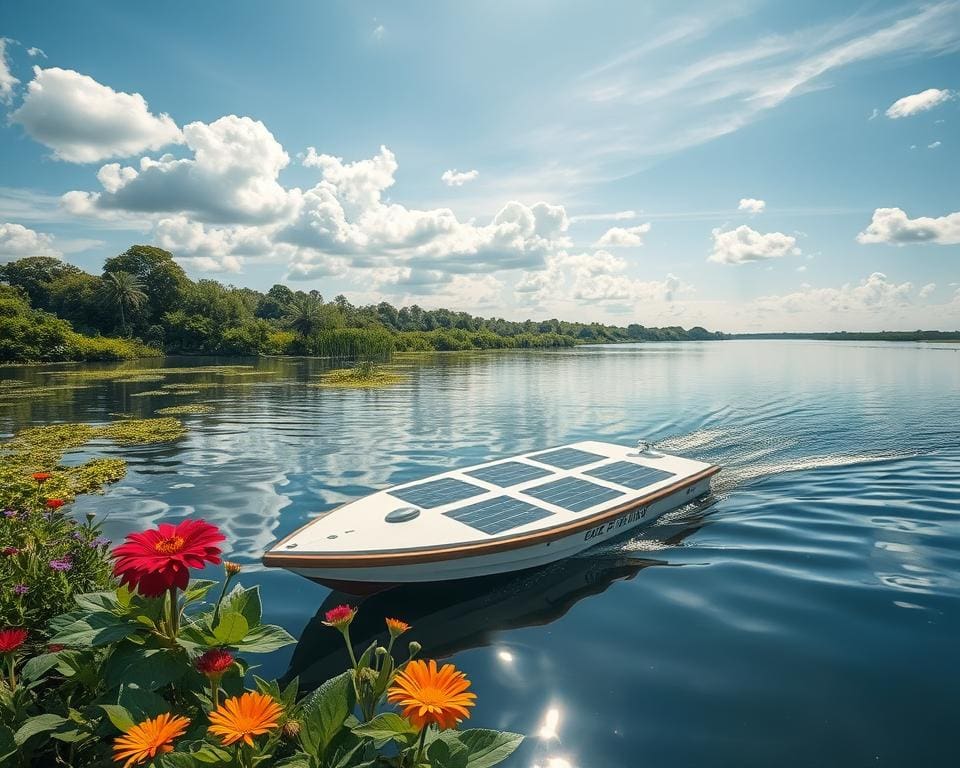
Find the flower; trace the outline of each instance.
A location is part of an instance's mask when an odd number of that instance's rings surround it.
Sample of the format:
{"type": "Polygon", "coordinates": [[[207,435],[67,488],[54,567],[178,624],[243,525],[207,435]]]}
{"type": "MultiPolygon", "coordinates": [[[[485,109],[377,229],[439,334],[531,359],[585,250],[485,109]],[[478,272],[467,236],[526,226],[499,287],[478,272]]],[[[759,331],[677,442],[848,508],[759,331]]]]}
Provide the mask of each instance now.
{"type": "Polygon", "coordinates": [[[405,632],[410,629],[410,625],[407,623],[401,620],[393,618],[386,618],[385,622],[391,637],[396,638],[405,632]]]}
{"type": "Polygon", "coordinates": [[[127,761],[123,764],[125,768],[151,760],[159,754],[165,754],[173,751],[172,741],[184,734],[190,723],[189,719],[166,713],[131,727],[121,736],[114,740],[114,762],[127,761]]]}
{"type": "Polygon", "coordinates": [[[64,557],[62,558],[54,559],[49,561],[49,567],[53,570],[61,572],[65,572],[70,571],[73,565],[72,560],[68,557],[64,557]]]}
{"type": "Polygon", "coordinates": [[[88,543],[88,547],[95,548],[107,546],[111,543],[111,539],[103,536],[97,536],[88,543]]]}
{"type": "Polygon", "coordinates": [[[175,524],[163,523],[157,528],[127,535],[125,543],[115,548],[112,555],[115,559],[114,575],[120,577],[122,583],[138,589],[140,594],[149,597],[156,597],[173,587],[184,589],[188,586],[190,568],[202,568],[206,562],[218,565],[221,549],[216,545],[225,538],[218,528],[201,520],[188,520],[175,524]]]}
{"type": "Polygon", "coordinates": [[[325,620],[321,623],[342,630],[346,629],[352,622],[358,610],[350,605],[340,605],[325,612],[325,620]]]}
{"type": "Polygon", "coordinates": [[[16,584],[12,589],[13,593],[17,595],[23,595],[29,592],[29,586],[22,584],[16,584]]]}
{"type": "Polygon", "coordinates": [[[223,560],[223,564],[225,571],[228,576],[234,576],[240,573],[243,567],[240,564],[230,561],[223,560]]]}
{"type": "Polygon", "coordinates": [[[3,515],[7,518],[16,518],[18,514],[16,510],[11,509],[7,509],[3,511],[3,515]]]}
{"type": "Polygon", "coordinates": [[[451,664],[445,664],[438,670],[436,661],[414,660],[398,673],[393,684],[388,690],[388,701],[400,705],[403,716],[420,730],[433,722],[443,729],[454,728],[460,720],[470,717],[468,709],[474,705],[475,694],[467,691],[471,682],[451,664]]]}
{"type": "Polygon", "coordinates": [[[47,472],[36,472],[32,474],[32,478],[37,482],[41,484],[52,477],[51,473],[47,472]]]}
{"type": "Polygon", "coordinates": [[[209,677],[218,676],[222,675],[234,662],[234,657],[229,651],[217,648],[208,650],[198,657],[196,659],[194,663],[197,670],[201,673],[209,677]]]}
{"type": "Polygon", "coordinates": [[[26,640],[28,633],[26,629],[18,628],[7,628],[0,631],[0,654],[8,654],[17,650],[26,640]]]}
{"type": "Polygon", "coordinates": [[[45,502],[46,507],[52,510],[58,509],[65,504],[64,500],[59,498],[48,498],[45,502]]]}
{"type": "Polygon", "coordinates": [[[5,556],[14,556],[19,553],[19,549],[15,547],[11,546],[7,546],[3,548],[2,553],[5,556]]]}
{"type": "Polygon", "coordinates": [[[228,698],[214,711],[209,716],[211,724],[208,729],[210,733],[220,737],[222,743],[225,747],[241,740],[253,747],[253,737],[264,734],[277,727],[283,711],[279,703],[268,695],[257,692],[247,692],[241,695],[228,698]]]}

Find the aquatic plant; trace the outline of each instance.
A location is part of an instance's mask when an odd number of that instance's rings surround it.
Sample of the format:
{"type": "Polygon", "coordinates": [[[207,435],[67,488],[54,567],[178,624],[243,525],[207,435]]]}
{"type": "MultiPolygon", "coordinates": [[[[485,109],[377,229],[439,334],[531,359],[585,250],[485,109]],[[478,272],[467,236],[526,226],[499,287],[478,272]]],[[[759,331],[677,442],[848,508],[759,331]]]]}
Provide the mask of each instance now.
{"type": "Polygon", "coordinates": [[[330,387],[373,388],[387,386],[405,381],[409,378],[404,374],[399,373],[394,369],[376,365],[369,361],[364,361],[351,368],[337,369],[326,372],[320,377],[320,381],[309,385],[316,387],[330,387]]]}
{"type": "Polygon", "coordinates": [[[156,413],[159,414],[173,416],[180,415],[203,414],[211,413],[215,410],[213,406],[205,404],[183,404],[185,405],[170,406],[157,409],[156,413]]]}
{"type": "Polygon", "coordinates": [[[135,393],[131,393],[130,397],[159,396],[180,396],[191,395],[200,393],[200,389],[161,389],[157,390],[149,390],[135,393]]]}
{"type": "Polygon", "coordinates": [[[203,521],[191,520],[133,533],[110,554],[103,546],[94,549],[105,568],[111,559],[124,584],[74,596],[72,608],[49,621],[50,641],[43,647],[35,640],[47,632],[31,620],[0,626],[0,653],[7,667],[0,685],[0,764],[63,766],[97,768],[109,764],[163,768],[336,768],[392,766],[399,768],[488,768],[505,760],[523,740],[521,735],[475,728],[459,730],[477,699],[466,676],[452,665],[417,659],[420,643],[409,642],[405,659],[394,657],[395,641],[411,628],[400,619],[387,619],[388,645],[375,641],[358,655],[352,645],[349,628],[357,609],[343,605],[327,613],[327,623],[341,632],[350,662],[348,670],[303,696],[296,678],[284,687],[249,673],[248,655],[273,652],[295,641],[283,628],[263,623],[259,588],[234,584],[240,566],[224,562],[221,580],[190,578],[191,572],[220,558],[221,532],[203,521]]]}

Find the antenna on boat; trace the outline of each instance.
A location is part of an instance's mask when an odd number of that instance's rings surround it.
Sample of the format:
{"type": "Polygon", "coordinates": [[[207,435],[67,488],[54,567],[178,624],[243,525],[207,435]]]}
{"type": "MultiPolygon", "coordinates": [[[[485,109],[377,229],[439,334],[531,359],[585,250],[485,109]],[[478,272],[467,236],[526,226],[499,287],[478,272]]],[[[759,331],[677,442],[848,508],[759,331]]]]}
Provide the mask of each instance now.
{"type": "Polygon", "coordinates": [[[652,458],[659,458],[663,456],[663,454],[655,450],[652,443],[648,440],[644,439],[637,440],[637,455],[652,458]]]}

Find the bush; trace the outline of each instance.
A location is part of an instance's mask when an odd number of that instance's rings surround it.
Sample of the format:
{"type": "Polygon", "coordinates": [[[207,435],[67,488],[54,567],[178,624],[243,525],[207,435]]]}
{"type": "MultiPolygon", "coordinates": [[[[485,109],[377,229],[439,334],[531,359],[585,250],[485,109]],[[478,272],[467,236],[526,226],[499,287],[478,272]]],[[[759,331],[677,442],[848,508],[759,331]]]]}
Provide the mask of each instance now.
{"type": "Polygon", "coordinates": [[[88,361],[122,361],[150,357],[162,357],[162,350],[148,346],[137,340],[101,337],[88,337],[71,331],[68,339],[67,346],[70,359],[88,361]]]}

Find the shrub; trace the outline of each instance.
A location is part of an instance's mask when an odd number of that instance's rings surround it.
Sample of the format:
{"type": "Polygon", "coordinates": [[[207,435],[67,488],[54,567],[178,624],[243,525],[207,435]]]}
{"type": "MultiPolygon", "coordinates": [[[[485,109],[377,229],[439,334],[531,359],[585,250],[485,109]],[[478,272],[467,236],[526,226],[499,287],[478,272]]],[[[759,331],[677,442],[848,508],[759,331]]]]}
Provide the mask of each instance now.
{"type": "Polygon", "coordinates": [[[146,345],[139,341],[126,339],[99,337],[88,337],[71,331],[67,342],[69,359],[88,361],[122,361],[148,357],[160,357],[164,354],[160,350],[146,345]]]}

